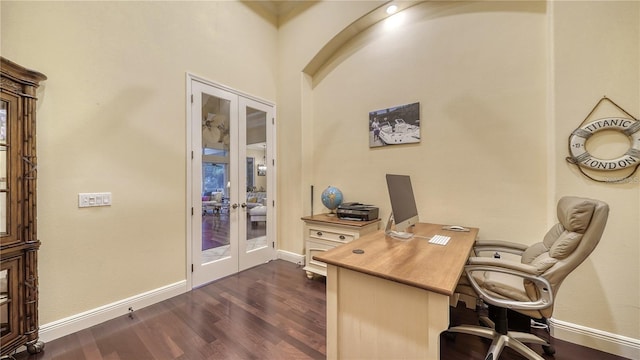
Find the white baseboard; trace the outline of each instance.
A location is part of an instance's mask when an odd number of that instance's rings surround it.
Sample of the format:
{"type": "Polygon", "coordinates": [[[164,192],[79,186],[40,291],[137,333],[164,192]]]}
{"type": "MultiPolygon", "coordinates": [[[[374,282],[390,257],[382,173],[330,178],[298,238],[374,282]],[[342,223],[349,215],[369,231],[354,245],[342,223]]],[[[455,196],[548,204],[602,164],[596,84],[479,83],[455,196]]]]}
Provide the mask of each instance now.
{"type": "Polygon", "coordinates": [[[81,313],[46,324],[41,325],[39,331],[39,336],[41,341],[47,342],[76,332],[129,313],[129,307],[135,311],[145,307],[184,293],[188,291],[186,279],[175,283],[134,296],[81,313]]]}
{"type": "Polygon", "coordinates": [[[606,332],[601,330],[594,329],[551,318],[549,321],[551,335],[555,338],[620,356],[631,359],[640,359],[640,339],[636,339],[606,332]]]}
{"type": "Polygon", "coordinates": [[[278,249],[277,258],[303,266],[305,265],[305,255],[301,255],[296,253],[280,250],[279,251],[278,249]]]}
{"type": "MultiPolygon", "coordinates": [[[[140,294],[109,304],[39,326],[39,339],[45,343],[115,318],[129,313],[129,308],[133,308],[134,312],[140,309],[189,291],[186,279],[172,284],[140,294]]],[[[279,250],[277,258],[304,266],[306,256],[290,252],[279,250]]]]}
{"type": "MultiPolygon", "coordinates": [[[[94,309],[40,326],[39,332],[40,340],[45,343],[129,313],[129,307],[137,310],[189,291],[186,280],[178,282],[94,309]]],[[[555,338],[631,359],[640,359],[640,340],[606,332],[551,318],[549,322],[551,335],[555,338]]],[[[305,265],[305,255],[279,250],[277,258],[301,265],[305,265]]]]}

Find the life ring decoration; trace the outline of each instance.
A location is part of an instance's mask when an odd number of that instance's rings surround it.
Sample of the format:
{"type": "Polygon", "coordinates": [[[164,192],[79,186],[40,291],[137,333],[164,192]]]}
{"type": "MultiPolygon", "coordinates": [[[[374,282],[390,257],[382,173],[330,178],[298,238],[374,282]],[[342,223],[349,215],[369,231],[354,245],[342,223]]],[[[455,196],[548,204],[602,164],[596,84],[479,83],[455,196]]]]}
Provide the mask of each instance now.
{"type": "Polygon", "coordinates": [[[569,140],[569,149],[571,157],[566,158],[568,162],[584,167],[595,170],[608,171],[612,171],[631,168],[637,168],[640,164],[640,121],[622,117],[608,117],[595,120],[582,125],[571,133],[569,140]],[[630,148],[621,156],[614,159],[600,159],[590,154],[587,150],[585,145],[588,139],[596,133],[606,130],[612,130],[620,132],[630,138],[630,148]]]}

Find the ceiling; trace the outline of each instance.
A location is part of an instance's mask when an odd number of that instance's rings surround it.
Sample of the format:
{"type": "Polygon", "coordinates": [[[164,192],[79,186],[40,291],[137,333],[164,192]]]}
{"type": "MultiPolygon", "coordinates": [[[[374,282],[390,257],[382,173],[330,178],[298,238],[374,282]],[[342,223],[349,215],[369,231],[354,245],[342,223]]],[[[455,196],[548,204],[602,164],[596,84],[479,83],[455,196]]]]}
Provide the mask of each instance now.
{"type": "Polygon", "coordinates": [[[298,6],[301,1],[271,1],[268,0],[264,1],[254,1],[260,6],[274,15],[278,16],[285,15],[290,12],[298,6]]]}
{"type": "Polygon", "coordinates": [[[277,26],[281,26],[294,17],[320,1],[321,0],[286,0],[282,1],[264,0],[242,0],[242,2],[257,13],[277,26]]]}

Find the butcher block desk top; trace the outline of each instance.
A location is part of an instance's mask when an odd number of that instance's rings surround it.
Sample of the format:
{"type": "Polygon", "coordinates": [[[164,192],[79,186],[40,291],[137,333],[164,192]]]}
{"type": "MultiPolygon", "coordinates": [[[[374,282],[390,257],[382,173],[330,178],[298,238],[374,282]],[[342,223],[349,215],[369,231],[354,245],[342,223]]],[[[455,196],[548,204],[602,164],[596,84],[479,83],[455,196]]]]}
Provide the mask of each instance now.
{"type": "Polygon", "coordinates": [[[377,231],[313,257],[316,260],[381,278],[439,293],[449,296],[453,294],[478,233],[478,228],[468,228],[470,232],[458,232],[442,229],[443,225],[424,223],[417,223],[413,229],[414,237],[408,240],[396,239],[386,235],[383,230],[377,231]],[[437,234],[452,237],[445,246],[428,243],[429,238],[437,234]],[[361,254],[353,253],[356,249],[365,251],[361,254]]]}

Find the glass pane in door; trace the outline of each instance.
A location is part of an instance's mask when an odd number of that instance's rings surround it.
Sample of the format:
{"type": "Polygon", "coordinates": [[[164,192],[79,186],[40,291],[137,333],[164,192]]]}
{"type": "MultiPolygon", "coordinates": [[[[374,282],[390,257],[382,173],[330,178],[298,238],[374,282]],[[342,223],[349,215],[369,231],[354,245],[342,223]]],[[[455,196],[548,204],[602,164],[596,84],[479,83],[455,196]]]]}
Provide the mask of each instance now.
{"type": "Polygon", "coordinates": [[[247,208],[246,217],[246,252],[250,252],[267,246],[267,202],[269,198],[267,182],[268,163],[267,150],[267,112],[247,106],[246,110],[246,153],[248,159],[252,158],[252,161],[248,161],[246,178],[247,179],[246,190],[246,204],[247,208]],[[249,162],[254,164],[249,165],[249,162]]]}
{"type": "Polygon", "coordinates": [[[5,101],[0,101],[0,144],[7,144],[7,119],[8,103],[5,101]]]}
{"type": "Polygon", "coordinates": [[[208,263],[230,257],[230,224],[229,201],[231,188],[230,173],[230,157],[231,153],[230,142],[230,101],[211,95],[203,93],[202,98],[202,221],[201,263],[208,263]]]}

